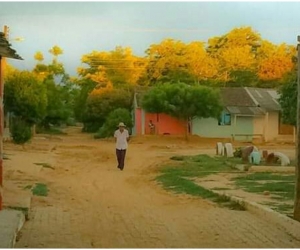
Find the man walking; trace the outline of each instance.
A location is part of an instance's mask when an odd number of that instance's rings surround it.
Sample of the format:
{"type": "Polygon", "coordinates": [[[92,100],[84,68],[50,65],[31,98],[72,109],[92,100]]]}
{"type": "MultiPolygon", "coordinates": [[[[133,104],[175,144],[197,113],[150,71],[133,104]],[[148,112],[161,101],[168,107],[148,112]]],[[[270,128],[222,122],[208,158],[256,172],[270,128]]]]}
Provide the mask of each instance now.
{"type": "Polygon", "coordinates": [[[122,122],[120,122],[119,125],[119,129],[115,131],[114,135],[116,144],[116,154],[118,162],[118,168],[121,170],[125,169],[124,168],[124,164],[126,152],[128,146],[129,136],[128,130],[125,129],[126,125],[122,122]]]}

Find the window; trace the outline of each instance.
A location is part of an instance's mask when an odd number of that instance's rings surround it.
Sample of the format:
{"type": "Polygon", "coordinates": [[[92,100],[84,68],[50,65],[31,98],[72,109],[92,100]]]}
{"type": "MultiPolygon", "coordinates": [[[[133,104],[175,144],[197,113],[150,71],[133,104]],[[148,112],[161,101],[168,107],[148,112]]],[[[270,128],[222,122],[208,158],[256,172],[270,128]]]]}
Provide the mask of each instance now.
{"type": "Polygon", "coordinates": [[[231,125],[231,114],[223,111],[218,121],[218,125],[222,126],[225,125],[231,125]]]}

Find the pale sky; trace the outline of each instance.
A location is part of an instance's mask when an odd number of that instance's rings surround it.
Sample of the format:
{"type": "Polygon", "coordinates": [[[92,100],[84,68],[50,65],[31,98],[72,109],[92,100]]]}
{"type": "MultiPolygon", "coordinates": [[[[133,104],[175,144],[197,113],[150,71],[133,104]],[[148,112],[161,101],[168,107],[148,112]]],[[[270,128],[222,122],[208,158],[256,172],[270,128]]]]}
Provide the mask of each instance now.
{"type": "Polygon", "coordinates": [[[297,44],[297,35],[300,35],[300,2],[199,2],[0,2],[0,30],[5,25],[10,27],[10,39],[22,36],[25,40],[21,42],[11,41],[12,47],[17,50],[18,54],[23,57],[24,61],[10,61],[16,68],[32,70],[36,62],[33,58],[37,51],[43,52],[47,63],[51,57],[48,51],[54,45],[60,46],[65,52],[59,59],[64,63],[67,72],[72,76],[76,76],[76,68],[81,65],[80,59],[82,55],[89,53],[93,51],[113,50],[116,46],[130,46],[135,54],[141,56],[145,55],[144,51],[153,43],[158,43],[167,38],[179,39],[186,43],[197,40],[206,42],[211,37],[224,35],[235,27],[250,26],[256,31],[260,33],[262,37],[276,44],[280,43],[297,44]]]}

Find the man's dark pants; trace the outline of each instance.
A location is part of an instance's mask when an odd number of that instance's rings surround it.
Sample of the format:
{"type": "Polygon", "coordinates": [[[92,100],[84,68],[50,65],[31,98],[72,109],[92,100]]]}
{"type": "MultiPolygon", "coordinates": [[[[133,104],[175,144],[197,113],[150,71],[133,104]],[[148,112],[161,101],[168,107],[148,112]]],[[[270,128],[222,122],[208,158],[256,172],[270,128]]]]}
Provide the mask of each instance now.
{"type": "Polygon", "coordinates": [[[122,170],[123,170],[124,166],[125,157],[126,153],[126,149],[124,150],[122,150],[116,149],[116,153],[118,162],[118,168],[122,170]]]}

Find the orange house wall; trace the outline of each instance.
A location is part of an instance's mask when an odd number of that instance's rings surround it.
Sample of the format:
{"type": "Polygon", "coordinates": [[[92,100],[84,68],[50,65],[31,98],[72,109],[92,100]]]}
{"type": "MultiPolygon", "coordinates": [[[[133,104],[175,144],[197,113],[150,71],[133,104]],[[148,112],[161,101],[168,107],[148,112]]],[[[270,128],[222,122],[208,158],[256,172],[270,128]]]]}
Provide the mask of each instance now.
{"type": "Polygon", "coordinates": [[[137,135],[141,135],[142,133],[142,113],[140,108],[136,108],[138,109],[135,109],[135,125],[136,133],[137,135]]]}
{"type": "Polygon", "coordinates": [[[165,114],[156,114],[146,113],[145,116],[145,134],[150,134],[149,122],[151,119],[153,123],[155,126],[155,133],[161,135],[167,133],[171,135],[181,135],[185,134],[185,131],[186,127],[185,123],[177,119],[165,114]]]}

